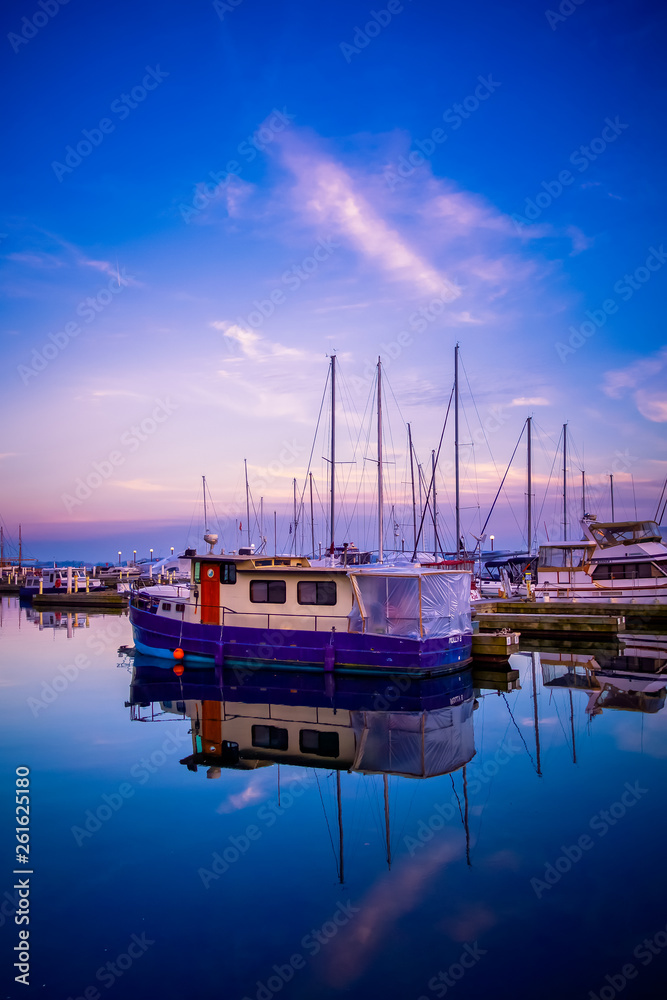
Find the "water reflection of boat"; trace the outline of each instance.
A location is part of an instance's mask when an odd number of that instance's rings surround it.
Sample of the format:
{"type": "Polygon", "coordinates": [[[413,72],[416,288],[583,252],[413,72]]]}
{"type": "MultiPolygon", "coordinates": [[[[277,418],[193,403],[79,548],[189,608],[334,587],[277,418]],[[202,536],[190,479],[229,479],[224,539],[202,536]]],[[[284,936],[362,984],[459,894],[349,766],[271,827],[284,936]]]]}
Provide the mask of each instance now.
{"type": "Polygon", "coordinates": [[[249,769],[277,763],[298,766],[422,778],[453,772],[469,762],[475,754],[472,717],[474,700],[472,675],[469,670],[426,680],[389,679],[383,684],[360,678],[333,678],[265,671],[240,680],[237,671],[206,669],[191,671],[182,680],[146,658],[135,656],[130,702],[135,718],[142,718],[141,709],[150,708],[154,719],[156,702],[159,714],[176,712],[191,717],[193,752],[181,762],[194,772],[199,767],[249,769]]]}
{"type": "Polygon", "coordinates": [[[541,652],[540,656],[545,687],[587,691],[590,696],[586,708],[587,715],[592,716],[600,714],[604,708],[653,714],[664,708],[667,693],[667,645],[648,647],[625,646],[618,652],[603,650],[592,653],[541,652]]]}

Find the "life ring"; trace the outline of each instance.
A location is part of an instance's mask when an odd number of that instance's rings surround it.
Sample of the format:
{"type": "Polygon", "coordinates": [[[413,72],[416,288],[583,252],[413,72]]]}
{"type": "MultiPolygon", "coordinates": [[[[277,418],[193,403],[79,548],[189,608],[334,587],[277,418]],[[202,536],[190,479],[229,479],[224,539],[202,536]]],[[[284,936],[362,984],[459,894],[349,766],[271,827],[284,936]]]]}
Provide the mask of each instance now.
{"type": "Polygon", "coordinates": [[[55,587],[58,588],[61,586],[61,582],[60,578],[57,578],[55,582],[55,587]]]}

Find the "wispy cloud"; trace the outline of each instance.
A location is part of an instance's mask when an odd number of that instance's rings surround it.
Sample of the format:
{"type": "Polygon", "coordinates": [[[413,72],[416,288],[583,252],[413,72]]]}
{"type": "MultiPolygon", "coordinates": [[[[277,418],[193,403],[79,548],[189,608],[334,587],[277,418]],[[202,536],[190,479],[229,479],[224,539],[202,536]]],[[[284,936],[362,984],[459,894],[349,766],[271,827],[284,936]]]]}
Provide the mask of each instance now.
{"type": "Polygon", "coordinates": [[[667,363],[667,345],[651,356],[634,362],[623,368],[605,372],[603,390],[611,399],[620,399],[629,391],[635,390],[632,394],[639,413],[647,420],[657,423],[667,422],[667,391],[663,373],[667,363]]]}
{"type": "Polygon", "coordinates": [[[514,407],[542,406],[546,406],[550,405],[549,400],[544,397],[517,397],[512,400],[510,405],[514,407]]]}

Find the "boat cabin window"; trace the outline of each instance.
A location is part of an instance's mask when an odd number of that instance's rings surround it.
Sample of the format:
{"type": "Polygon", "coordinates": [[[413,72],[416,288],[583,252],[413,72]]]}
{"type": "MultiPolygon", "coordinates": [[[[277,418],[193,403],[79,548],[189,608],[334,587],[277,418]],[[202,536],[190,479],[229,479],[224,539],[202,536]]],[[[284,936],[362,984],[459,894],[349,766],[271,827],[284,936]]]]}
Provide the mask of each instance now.
{"type": "Polygon", "coordinates": [[[611,563],[598,565],[594,571],[592,576],[593,580],[598,581],[623,579],[627,580],[657,578],[663,575],[658,567],[648,562],[636,563],[630,562],[624,563],[611,563]]]}
{"type": "Polygon", "coordinates": [[[323,605],[332,606],[337,603],[336,583],[333,581],[300,581],[297,586],[297,600],[300,605],[323,605]]]}
{"type": "Polygon", "coordinates": [[[288,750],[288,733],[287,729],[272,726],[258,725],[252,726],[252,746],[265,749],[288,750]]]}
{"type": "Polygon", "coordinates": [[[286,581],[272,580],[270,581],[250,581],[250,602],[255,603],[286,604],[286,581]]]}
{"type": "Polygon", "coordinates": [[[181,614],[185,612],[185,604],[181,603],[175,605],[175,610],[177,613],[181,613],[181,614]]]}
{"type": "Polygon", "coordinates": [[[167,602],[162,602],[162,610],[165,611],[171,611],[171,603],[167,602]]]}
{"type": "Polygon", "coordinates": [[[299,736],[299,744],[301,752],[326,757],[339,757],[339,737],[337,732],[323,732],[312,730],[301,730],[299,736]]]}
{"type": "MultiPolygon", "coordinates": [[[[220,584],[236,584],[236,564],[231,563],[221,563],[219,567],[220,569],[220,584]]],[[[194,565],[194,582],[198,584],[201,580],[201,564],[198,560],[194,565]]],[[[205,575],[212,578],[216,573],[210,564],[206,569],[205,575]]]]}
{"type": "Polygon", "coordinates": [[[630,522],[601,524],[591,523],[589,529],[601,548],[619,544],[637,542],[661,541],[660,531],[656,522],[652,521],[644,522],[630,522]]]}
{"type": "Polygon", "coordinates": [[[539,561],[538,566],[544,568],[576,568],[585,564],[589,558],[593,547],[551,546],[541,546],[539,552],[539,561]]]}

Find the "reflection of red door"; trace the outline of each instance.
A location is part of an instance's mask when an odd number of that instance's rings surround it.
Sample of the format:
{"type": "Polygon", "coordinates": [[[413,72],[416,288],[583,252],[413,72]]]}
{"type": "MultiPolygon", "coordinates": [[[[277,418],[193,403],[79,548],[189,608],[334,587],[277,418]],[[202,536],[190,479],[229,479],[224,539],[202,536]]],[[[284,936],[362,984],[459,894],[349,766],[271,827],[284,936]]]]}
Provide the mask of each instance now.
{"type": "Polygon", "coordinates": [[[219,565],[202,563],[201,568],[200,588],[201,604],[201,624],[220,624],[220,576],[219,565]]]}
{"type": "Polygon", "coordinates": [[[202,728],[201,732],[202,742],[202,752],[209,754],[221,754],[222,733],[221,716],[222,706],[220,702],[202,701],[202,728]]]}

